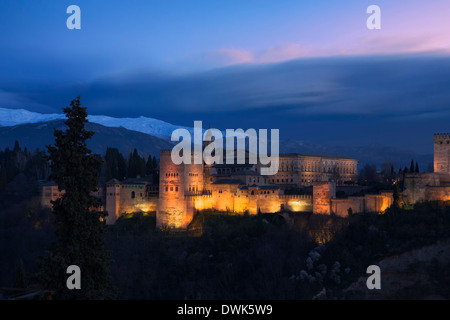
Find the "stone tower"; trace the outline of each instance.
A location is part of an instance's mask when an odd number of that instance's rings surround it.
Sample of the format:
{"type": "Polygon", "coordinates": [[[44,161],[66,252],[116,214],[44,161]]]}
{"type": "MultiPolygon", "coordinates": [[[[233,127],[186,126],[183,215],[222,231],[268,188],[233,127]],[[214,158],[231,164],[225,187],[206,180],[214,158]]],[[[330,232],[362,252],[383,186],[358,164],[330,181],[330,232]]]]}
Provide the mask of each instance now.
{"type": "Polygon", "coordinates": [[[108,212],[108,216],[106,218],[106,224],[114,224],[118,218],[120,211],[120,181],[116,180],[117,179],[112,179],[106,183],[106,211],[108,212]]]}
{"type": "Polygon", "coordinates": [[[331,215],[331,200],[336,198],[336,182],[315,182],[313,186],[313,213],[320,214],[331,215]]]}
{"type": "Polygon", "coordinates": [[[157,208],[156,223],[156,227],[167,227],[173,229],[186,229],[192,219],[192,215],[188,213],[185,198],[185,164],[176,165],[172,162],[171,155],[171,150],[161,150],[160,155],[160,176],[159,195],[157,208]]]}
{"type": "Polygon", "coordinates": [[[434,173],[450,173],[450,134],[434,134],[434,173]]]}

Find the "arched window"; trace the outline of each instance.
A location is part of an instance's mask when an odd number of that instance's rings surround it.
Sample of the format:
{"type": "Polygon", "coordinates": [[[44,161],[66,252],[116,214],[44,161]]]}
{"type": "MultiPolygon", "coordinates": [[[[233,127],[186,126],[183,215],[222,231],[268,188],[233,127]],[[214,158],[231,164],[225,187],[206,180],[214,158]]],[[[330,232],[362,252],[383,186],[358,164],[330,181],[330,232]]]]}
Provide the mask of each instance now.
{"type": "Polygon", "coordinates": [[[131,193],[131,198],[134,199],[135,199],[135,193],[133,190],[131,193]]]}

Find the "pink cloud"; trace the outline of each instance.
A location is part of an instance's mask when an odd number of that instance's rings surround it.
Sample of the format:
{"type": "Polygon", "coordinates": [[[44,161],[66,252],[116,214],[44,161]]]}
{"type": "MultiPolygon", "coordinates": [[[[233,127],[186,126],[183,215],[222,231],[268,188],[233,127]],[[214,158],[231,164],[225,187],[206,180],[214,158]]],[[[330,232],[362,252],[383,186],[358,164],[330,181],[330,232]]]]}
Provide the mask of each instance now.
{"type": "Polygon", "coordinates": [[[292,43],[284,45],[271,47],[267,48],[260,53],[257,57],[256,62],[261,63],[279,62],[289,60],[295,59],[307,56],[307,53],[301,45],[297,43],[292,43]]]}
{"type": "Polygon", "coordinates": [[[214,50],[208,53],[208,58],[219,64],[224,66],[237,64],[250,63],[254,63],[254,55],[251,51],[239,49],[220,49],[218,50],[214,50]]]}
{"type": "Polygon", "coordinates": [[[338,45],[328,46],[306,47],[296,43],[291,43],[284,45],[276,46],[272,46],[256,52],[242,49],[221,49],[210,52],[209,57],[216,62],[216,65],[226,66],[247,63],[273,63],[286,61],[300,58],[313,57],[341,56],[364,55],[394,54],[411,53],[429,53],[450,54],[450,36],[446,34],[403,36],[398,35],[388,36],[384,34],[375,34],[364,37],[360,37],[338,45]]]}

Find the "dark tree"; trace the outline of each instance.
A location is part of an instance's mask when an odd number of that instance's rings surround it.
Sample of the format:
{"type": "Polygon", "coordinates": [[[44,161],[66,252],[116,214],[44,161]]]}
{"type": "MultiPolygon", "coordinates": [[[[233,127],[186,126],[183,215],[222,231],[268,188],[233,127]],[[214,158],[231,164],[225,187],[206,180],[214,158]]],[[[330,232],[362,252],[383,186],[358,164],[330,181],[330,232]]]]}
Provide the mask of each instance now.
{"type": "Polygon", "coordinates": [[[153,175],[154,169],[153,165],[152,156],[150,155],[149,154],[148,159],[146,165],[146,175],[148,176],[153,175]]]}
{"type": "Polygon", "coordinates": [[[126,162],[123,156],[117,148],[107,148],[105,157],[106,167],[106,179],[107,181],[113,178],[121,180],[125,179],[126,173],[126,162]]]}
{"type": "Polygon", "coordinates": [[[25,271],[22,260],[19,260],[16,271],[16,275],[13,286],[15,287],[13,288],[26,288],[27,286],[26,280],[25,271]]]}
{"type": "Polygon", "coordinates": [[[372,165],[366,164],[363,168],[360,173],[360,182],[361,184],[370,185],[374,184],[376,182],[376,178],[377,170],[375,165],[372,165]]]}
{"type": "Polygon", "coordinates": [[[6,170],[3,166],[1,167],[0,168],[0,192],[4,191],[6,187],[7,179],[7,174],[6,170]]]}
{"type": "Polygon", "coordinates": [[[106,299],[113,298],[114,294],[110,286],[109,255],[104,247],[104,238],[106,230],[105,219],[106,213],[98,211],[99,199],[91,194],[97,189],[101,161],[99,156],[93,155],[87,147],[86,141],[95,133],[84,129],[87,122],[87,115],[86,108],[80,106],[80,96],[71,102],[71,106],[63,109],[67,119],[65,123],[68,128],[64,131],[55,129],[55,146],[47,145],[52,172],[51,177],[58,185],[60,191],[65,191],[62,197],[52,202],[54,215],[54,229],[57,240],[40,262],[40,270],[39,278],[43,287],[54,290],[56,299],[106,299]],[[66,281],[69,276],[66,272],[69,265],[78,265],[81,271],[81,289],[69,290],[66,286],[66,281]]]}
{"type": "Polygon", "coordinates": [[[129,154],[128,164],[128,168],[127,177],[130,178],[135,178],[139,176],[141,177],[145,176],[146,172],[146,165],[145,158],[141,158],[136,148],[135,148],[133,152],[129,154]]]}
{"type": "Polygon", "coordinates": [[[419,167],[417,162],[416,161],[415,168],[415,172],[418,173],[419,173],[419,167]]]}
{"type": "Polygon", "coordinates": [[[17,153],[21,151],[21,150],[19,142],[16,140],[15,139],[14,152],[17,153]]]}
{"type": "Polygon", "coordinates": [[[154,171],[155,170],[157,169],[158,163],[156,157],[157,156],[153,156],[152,163],[154,171]]]}
{"type": "Polygon", "coordinates": [[[411,161],[410,168],[409,172],[412,173],[416,172],[415,171],[414,161],[412,159],[411,161]]]}

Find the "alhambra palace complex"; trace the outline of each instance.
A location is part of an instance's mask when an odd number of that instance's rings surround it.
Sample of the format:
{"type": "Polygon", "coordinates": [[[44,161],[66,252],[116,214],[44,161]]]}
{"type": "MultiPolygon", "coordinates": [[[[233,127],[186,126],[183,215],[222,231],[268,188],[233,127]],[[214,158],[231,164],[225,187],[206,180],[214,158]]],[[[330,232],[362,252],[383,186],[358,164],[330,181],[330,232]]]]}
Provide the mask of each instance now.
{"type": "MultiPolygon", "coordinates": [[[[156,211],[157,227],[165,227],[177,229],[186,229],[193,218],[195,212],[207,209],[250,214],[279,212],[283,210],[293,212],[309,212],[346,217],[349,213],[382,212],[393,204],[393,191],[340,199],[336,199],[336,187],[357,184],[357,160],[338,156],[310,155],[294,153],[290,154],[279,154],[279,172],[272,176],[261,175],[261,166],[257,164],[186,164],[176,165],[171,161],[171,150],[161,150],[160,155],[160,178],[159,185],[145,179],[131,179],[120,181],[114,179],[99,187],[96,194],[101,199],[104,208],[108,212],[107,223],[112,224],[123,214],[127,213],[156,211]],[[312,186],[312,195],[296,195],[284,194],[284,190],[312,186]]],[[[403,195],[403,200],[407,205],[430,200],[450,200],[450,134],[434,134],[434,173],[409,173],[405,175],[403,195]]],[[[55,184],[50,183],[43,186],[42,195],[42,205],[51,207],[50,201],[58,198],[61,194],[55,184]]]]}

